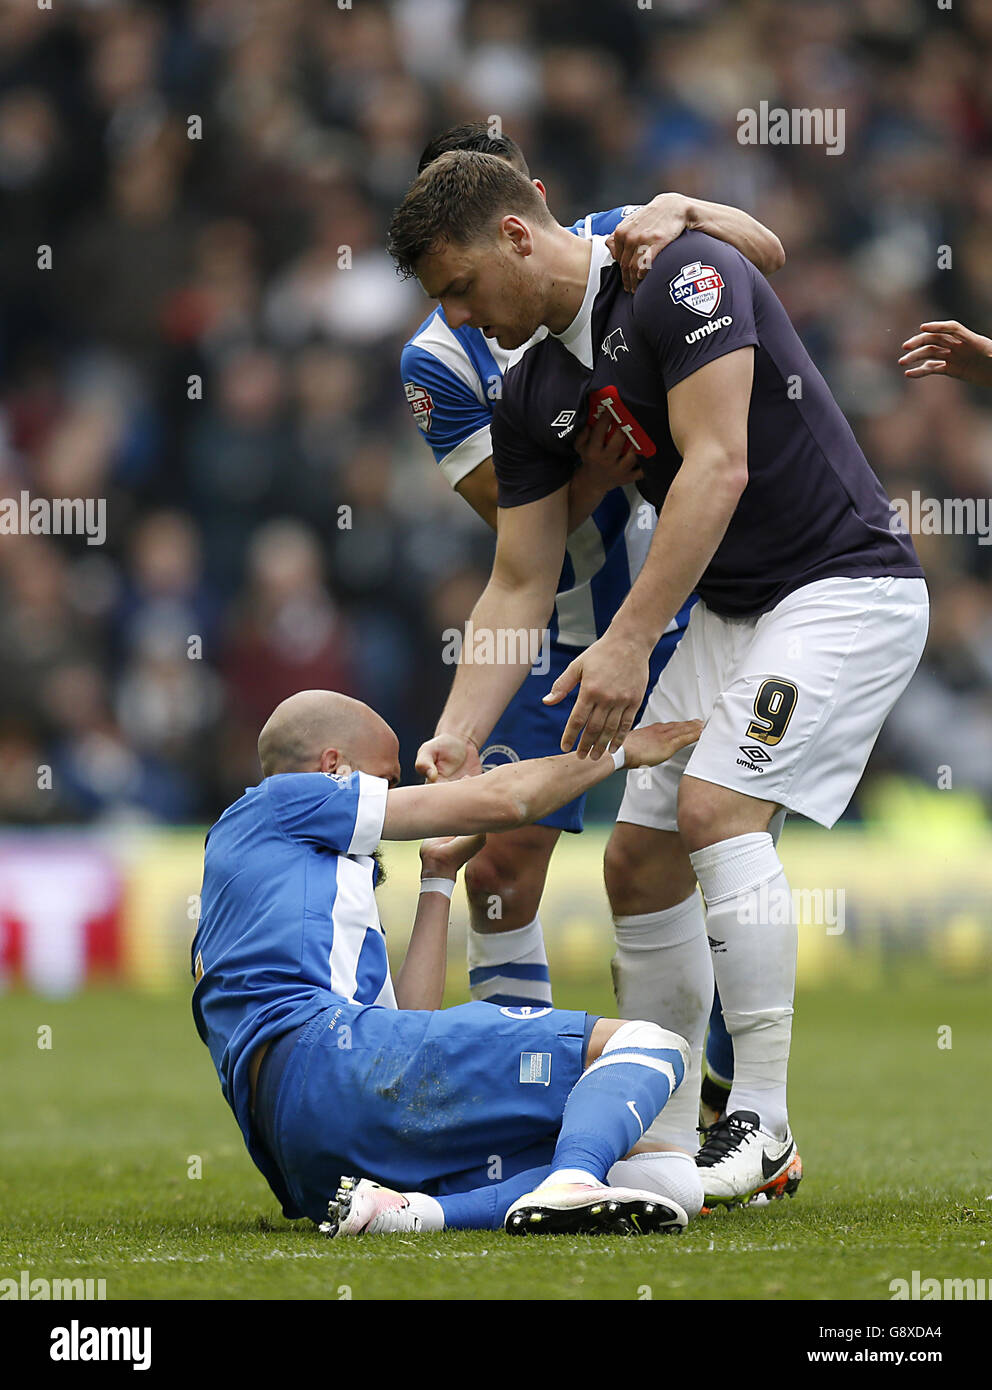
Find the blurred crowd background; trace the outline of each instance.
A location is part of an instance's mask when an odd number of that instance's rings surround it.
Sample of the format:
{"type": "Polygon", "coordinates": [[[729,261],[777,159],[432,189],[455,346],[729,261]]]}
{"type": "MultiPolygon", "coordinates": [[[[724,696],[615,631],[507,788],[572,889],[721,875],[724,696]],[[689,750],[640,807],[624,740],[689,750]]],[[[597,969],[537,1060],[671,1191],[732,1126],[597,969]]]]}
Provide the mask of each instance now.
{"type": "MultiPolygon", "coordinates": [[[[519,0],[323,0],[60,1],[51,11],[25,0],[0,12],[0,495],[108,498],[109,542],[92,548],[81,538],[0,535],[0,820],[17,823],[135,819],[172,823],[208,820],[257,778],[256,731],[277,700],[303,686],[331,686],[369,701],[398,729],[408,777],[418,742],[431,731],[452,673],[441,661],[441,631],[462,623],[487,576],[492,547],[487,531],[441,478],[403,399],[399,349],[430,308],[416,284],[400,282],[383,250],[384,230],[429,137],[453,123],[496,116],[522,146],[560,221],[674,190],[747,208],[779,234],[789,259],[773,283],[891,496],[989,497],[992,492],[992,401],[953,381],[905,381],[896,363],[901,343],[926,319],[951,316],[992,335],[992,0],[861,0],[856,6],[798,0],[519,0]],[[843,107],[847,148],[740,146],[737,112],[765,101],[783,107],[843,107]],[[38,246],[52,247],[52,269],[38,270],[38,246]],[[38,767],[52,767],[52,789],[38,790],[38,767]]],[[[992,806],[992,549],[973,536],[917,536],[934,603],[926,660],[888,724],[865,781],[894,770],[934,787],[941,764],[992,806]]]]}

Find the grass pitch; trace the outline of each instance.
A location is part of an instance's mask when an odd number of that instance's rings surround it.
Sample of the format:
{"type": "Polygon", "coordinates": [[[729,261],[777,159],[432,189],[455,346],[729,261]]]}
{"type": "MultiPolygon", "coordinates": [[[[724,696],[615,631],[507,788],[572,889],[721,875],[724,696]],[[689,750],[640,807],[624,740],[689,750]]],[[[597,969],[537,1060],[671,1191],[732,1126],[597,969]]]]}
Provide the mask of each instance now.
{"type": "MultiPolygon", "coordinates": [[[[700,1219],[680,1237],[512,1239],[501,1233],[467,1233],[327,1242],[307,1222],[287,1223],[249,1159],[194,1029],[186,996],[151,998],[99,990],[59,1003],[13,994],[0,1005],[0,1277],[104,1278],[108,1298],[171,1299],[888,1299],[895,1278],[992,1278],[992,1118],[984,1085],[992,1036],[987,985],[919,981],[890,991],[807,990],[799,1002],[791,1077],[792,1120],[807,1175],[792,1201],[700,1219]]],[[[575,985],[559,988],[558,1004],[612,1012],[605,992],[575,985]]]]}

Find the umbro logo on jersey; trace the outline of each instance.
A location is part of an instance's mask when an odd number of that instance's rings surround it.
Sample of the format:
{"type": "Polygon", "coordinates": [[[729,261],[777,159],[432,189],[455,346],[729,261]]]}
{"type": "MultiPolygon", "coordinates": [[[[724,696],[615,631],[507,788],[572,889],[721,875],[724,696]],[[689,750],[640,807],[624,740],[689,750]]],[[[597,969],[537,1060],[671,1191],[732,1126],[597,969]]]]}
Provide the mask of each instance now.
{"type": "Polygon", "coordinates": [[[618,352],[630,353],[621,329],[616,327],[601,344],[601,351],[610,357],[612,361],[616,362],[618,352]]]}
{"type": "Polygon", "coordinates": [[[720,273],[715,267],[697,262],[682,266],[678,276],[670,281],[670,297],[675,304],[680,304],[706,319],[714,315],[720,303],[724,282],[720,273]]]}
{"type": "Polygon", "coordinates": [[[723,328],[728,327],[734,322],[732,316],[724,316],[718,319],[713,319],[691,333],[684,335],[684,340],[688,345],[707,337],[723,328]]]}
{"type": "Polygon", "coordinates": [[[559,430],[558,438],[562,438],[572,430],[577,412],[573,410],[562,410],[558,415],[551,423],[551,427],[559,430]]]}

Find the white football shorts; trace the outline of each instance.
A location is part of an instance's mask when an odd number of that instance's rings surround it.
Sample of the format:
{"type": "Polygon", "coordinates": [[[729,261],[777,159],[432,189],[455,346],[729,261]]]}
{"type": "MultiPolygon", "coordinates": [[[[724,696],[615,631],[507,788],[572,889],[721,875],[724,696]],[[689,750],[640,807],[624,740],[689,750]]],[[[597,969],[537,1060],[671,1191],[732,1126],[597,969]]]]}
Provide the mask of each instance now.
{"type": "Polygon", "coordinates": [[[698,601],[682,639],[653,688],[640,725],[698,718],[708,721],[698,742],[657,767],[630,771],[617,820],[669,831],[677,829],[678,787],[683,773],[771,802],[830,828],[844,811],[856,789],[882,725],[916,668],[926,641],[929,619],[929,593],[922,577],[828,578],[797,589],[764,614],[743,618],[720,617],[698,601]]]}

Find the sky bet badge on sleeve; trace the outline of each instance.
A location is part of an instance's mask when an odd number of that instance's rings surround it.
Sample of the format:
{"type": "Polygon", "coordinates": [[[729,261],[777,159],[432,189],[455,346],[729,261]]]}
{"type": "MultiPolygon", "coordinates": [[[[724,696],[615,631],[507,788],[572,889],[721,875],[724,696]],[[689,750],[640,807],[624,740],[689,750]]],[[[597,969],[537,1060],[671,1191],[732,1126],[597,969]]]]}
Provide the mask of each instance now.
{"type": "Polygon", "coordinates": [[[432,412],[434,408],[433,399],[426,389],[412,382],[406,382],[403,387],[412,411],[415,423],[425,434],[429,431],[432,412]]]}
{"type": "Polygon", "coordinates": [[[713,266],[696,262],[682,267],[681,271],[670,283],[670,297],[676,305],[680,304],[703,317],[708,318],[715,313],[720,303],[724,283],[720,274],[713,266]]]}

